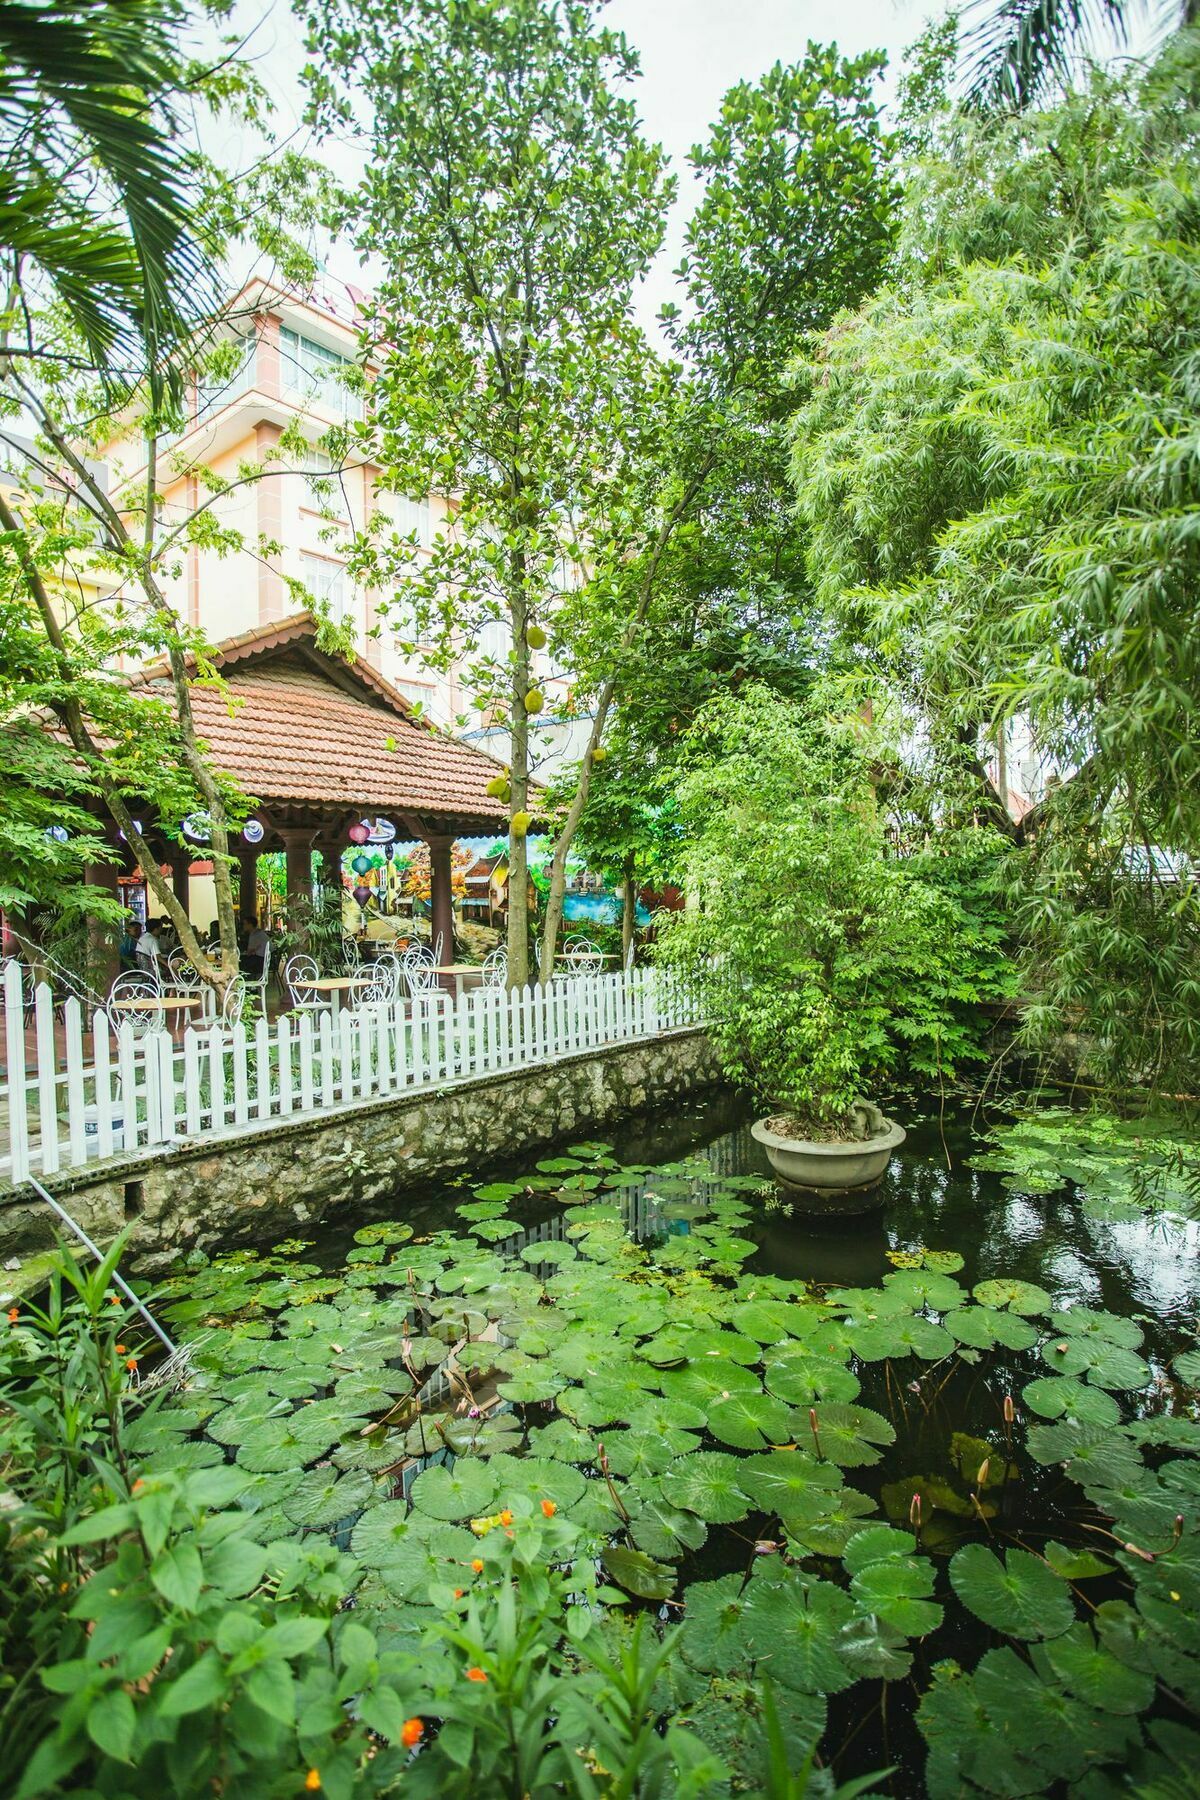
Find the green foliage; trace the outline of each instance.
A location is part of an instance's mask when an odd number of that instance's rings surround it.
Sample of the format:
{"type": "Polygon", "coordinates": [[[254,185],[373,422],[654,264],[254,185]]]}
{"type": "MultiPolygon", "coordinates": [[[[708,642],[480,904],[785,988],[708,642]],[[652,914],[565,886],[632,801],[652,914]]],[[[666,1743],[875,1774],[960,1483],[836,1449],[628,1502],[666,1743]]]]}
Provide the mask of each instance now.
{"type": "Polygon", "coordinates": [[[1124,1221],[1148,1212],[1170,1221],[1195,1217],[1200,1209],[1200,1139],[1189,1110],[1123,1118],[1100,1107],[1082,1111],[1044,1107],[990,1130],[991,1149],[973,1158],[976,1166],[1003,1174],[1006,1186],[1036,1196],[1061,1192],[1070,1184],[1079,1189],[1084,1210],[1098,1220],[1124,1221]]]}
{"type": "Polygon", "coordinates": [[[45,1305],[0,1328],[0,1550],[0,1721],[7,1747],[0,1792],[140,1796],[224,1783],[233,1793],[295,1794],[313,1768],[324,1792],[446,1794],[470,1779],[481,1794],[787,1799],[834,1789],[818,1758],[829,1694],[864,1700],[888,1682],[890,1711],[917,1681],[931,1794],[1010,1795],[1119,1780],[1122,1766],[1163,1781],[1181,1752],[1151,1715],[1157,1680],[1187,1696],[1200,1666],[1194,1509],[1199,1365],[1194,1333],[1176,1334],[1170,1401],[1137,1356],[1142,1325],[1089,1305],[1062,1306],[1031,1281],[997,1274],[966,1295],[956,1252],[898,1250],[881,1286],[827,1289],[747,1271],[758,1178],[718,1178],[700,1157],[653,1170],[621,1168],[602,1144],[576,1144],[519,1182],[485,1183],[465,1211],[514,1203],[525,1189],[566,1202],[572,1261],[536,1265],[441,1228],[417,1240],[407,1223],[364,1226],[343,1269],[323,1274],[302,1241],[190,1262],[158,1301],[194,1339],[182,1391],[137,1388],[115,1343],[137,1346],[141,1325],[108,1299],[109,1265],[88,1276],[67,1259],[45,1305]],[[1019,1342],[965,1329],[933,1379],[991,1397],[977,1431],[944,1431],[945,1409],[899,1402],[931,1375],[923,1335],[970,1318],[1022,1327],[1019,1342]],[[1054,1503],[1056,1541],[1035,1533],[1042,1468],[1086,1495],[1090,1508],[1054,1503]],[[689,1234],[627,1237],[625,1205],[653,1197],[665,1221],[677,1207],[689,1234]],[[948,1641],[965,1654],[964,1613],[997,1635],[973,1671],[936,1661],[948,1641]],[[1053,1425],[1004,1420],[999,1397],[1015,1380],[1053,1425]],[[1131,1392],[1097,1388],[1095,1370],[1116,1353],[1133,1358],[1131,1392]],[[878,1367],[857,1345],[878,1324],[899,1330],[878,1367]],[[731,1571],[711,1579],[690,1560],[707,1543],[731,1571]],[[865,1485],[882,1455],[884,1523],[865,1485]],[[494,1382],[526,1386],[495,1412],[494,1382]],[[447,1371],[447,1400],[425,1389],[435,1369],[447,1371]],[[1106,1401],[1096,1421],[1069,1394],[1106,1401]]]}
{"type": "MultiPolygon", "coordinates": [[[[927,856],[889,857],[870,757],[854,726],[838,727],[755,686],[707,708],[691,734],[689,771],[681,789],[688,883],[703,898],[700,909],[666,920],[661,954],[706,994],[713,1035],[728,1074],[766,1102],[822,1126],[836,1125],[879,1084],[903,1070],[940,1078],[982,1050],[975,1004],[1006,989],[997,916],[972,911],[970,889],[955,882],[953,865],[927,856]]],[[[956,854],[977,868],[982,851],[969,844],[956,854]]]]}
{"type": "Polygon", "coordinates": [[[1200,903],[1189,863],[1200,849],[1196,586],[1195,335],[1200,314],[1200,256],[1194,199],[1197,39],[1185,33],[1140,80],[1100,79],[1049,114],[980,124],[949,118],[912,178],[899,254],[904,277],[814,346],[800,373],[803,401],[794,426],[794,471],[817,595],[846,633],[849,655],[869,658],[919,719],[935,751],[975,784],[978,805],[999,820],[998,800],[981,767],[997,730],[1016,720],[1032,733],[1048,781],[1043,801],[1015,835],[1029,847],[1010,863],[1012,922],[1024,949],[1026,1042],[1043,1047],[1080,1028],[1089,1065],[1102,1080],[1149,1079],[1178,1090],[1198,1057],[1200,903]]]}

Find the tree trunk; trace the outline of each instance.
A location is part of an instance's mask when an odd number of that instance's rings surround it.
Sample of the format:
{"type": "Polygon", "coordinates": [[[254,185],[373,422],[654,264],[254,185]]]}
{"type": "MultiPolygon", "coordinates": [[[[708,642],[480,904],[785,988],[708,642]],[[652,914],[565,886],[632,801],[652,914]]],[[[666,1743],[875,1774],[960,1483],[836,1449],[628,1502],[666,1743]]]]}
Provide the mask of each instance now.
{"type": "MultiPolygon", "coordinates": [[[[529,685],[530,658],[526,634],[528,614],[523,551],[516,549],[511,553],[509,605],[514,651],[511,694],[510,815],[527,812],[529,777],[529,729],[524,697],[529,685]]],[[[509,988],[525,988],[530,978],[529,961],[528,855],[526,833],[513,830],[510,822],[507,941],[509,988]]]]}
{"type": "Polygon", "coordinates": [[[630,851],[625,858],[623,882],[622,933],[622,968],[626,969],[631,966],[636,924],[635,856],[630,851]]]}

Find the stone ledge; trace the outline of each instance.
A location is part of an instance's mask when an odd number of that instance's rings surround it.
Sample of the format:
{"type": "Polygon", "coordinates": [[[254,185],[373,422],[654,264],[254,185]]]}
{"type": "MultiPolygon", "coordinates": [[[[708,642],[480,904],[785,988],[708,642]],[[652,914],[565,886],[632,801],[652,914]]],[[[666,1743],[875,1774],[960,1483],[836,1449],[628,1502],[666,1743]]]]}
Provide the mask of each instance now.
{"type": "MultiPolygon", "coordinates": [[[[195,1247],[211,1250],[277,1229],[285,1236],[330,1215],[512,1155],[711,1086],[721,1079],[717,1062],[703,1030],[689,1027],[651,1039],[604,1046],[489,1075],[460,1077],[439,1087],[358,1101],[284,1120],[243,1126],[219,1138],[146,1149],[58,1174],[48,1183],[57,1198],[73,1197],[72,1210],[86,1230],[102,1244],[131,1223],[133,1252],[144,1268],[162,1267],[180,1250],[195,1247]]],[[[53,1241],[53,1216],[28,1187],[0,1195],[0,1259],[28,1258],[53,1241]]]]}

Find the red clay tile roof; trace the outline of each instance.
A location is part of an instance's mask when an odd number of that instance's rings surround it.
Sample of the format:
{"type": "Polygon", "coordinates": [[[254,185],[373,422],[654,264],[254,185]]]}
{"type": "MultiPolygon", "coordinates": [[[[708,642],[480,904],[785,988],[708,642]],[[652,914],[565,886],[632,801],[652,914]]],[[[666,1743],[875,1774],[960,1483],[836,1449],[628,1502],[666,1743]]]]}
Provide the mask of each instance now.
{"type": "MultiPolygon", "coordinates": [[[[466,830],[507,829],[507,810],[484,791],[500,765],[486,754],[413,718],[408,702],[360,658],[351,665],[317,650],[312,617],[304,613],[221,644],[216,657],[228,693],[196,684],[191,691],[197,730],[217,764],[268,812],[272,804],[327,809],[343,807],[386,815],[418,815],[466,830]]],[[[147,668],[142,680],[169,700],[171,691],[160,665],[147,668]]]]}

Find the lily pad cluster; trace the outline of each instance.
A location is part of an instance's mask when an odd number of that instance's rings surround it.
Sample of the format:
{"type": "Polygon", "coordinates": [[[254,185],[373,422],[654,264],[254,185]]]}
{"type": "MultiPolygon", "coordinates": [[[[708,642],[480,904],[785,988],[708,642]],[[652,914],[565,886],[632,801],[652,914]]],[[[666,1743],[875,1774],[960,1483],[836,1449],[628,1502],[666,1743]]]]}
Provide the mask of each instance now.
{"type": "Polygon", "coordinates": [[[341,1272],[322,1271],[298,1242],[184,1271],[173,1288],[172,1315],[193,1337],[197,1380],[137,1423],[135,1447],[161,1469],[231,1462],[248,1478],[237,1499],[264,1545],[296,1533],[326,1533],[367,1571],[355,1607],[400,1632],[487,1566],[489,1533],[507,1511],[569,1517],[613,1607],[661,1609],[684,1625],[669,1677],[673,1708],[753,1786],[762,1750],[752,1697],[768,1680],[796,1767],[823,1738],[831,1705],[854,1691],[872,1708],[890,1683],[928,1742],[930,1794],[1116,1793],[1126,1764],[1166,1778],[1188,1728],[1176,1719],[1200,1699],[1200,1354],[1189,1339],[1165,1370],[1147,1360],[1140,1325],[1019,1278],[969,1282],[961,1255],[948,1249],[898,1251],[878,1286],[822,1288],[747,1271],[760,1202],[756,1177],[719,1178],[698,1158],[658,1170],[619,1166],[602,1144],[582,1144],[540,1162],[528,1180],[483,1184],[457,1209],[462,1226],[417,1240],[405,1224],[364,1226],[341,1272]],[[964,1620],[989,1645],[972,1668],[960,1659],[964,1620]],[[559,1205],[528,1231],[521,1212],[530,1194],[559,1205]],[[1038,1510],[1053,1489],[1053,1532],[1038,1510]]]}
{"type": "Polygon", "coordinates": [[[1124,1118],[1099,1108],[1081,1112],[1065,1108],[1041,1108],[990,1131],[991,1148],[972,1158],[975,1167],[1000,1173],[1007,1187],[1031,1195],[1053,1195],[1072,1185],[1079,1190],[1086,1213],[1103,1221],[1122,1222],[1149,1213],[1171,1219],[1200,1218],[1200,1132],[1184,1118],[1155,1116],[1124,1118]]]}

